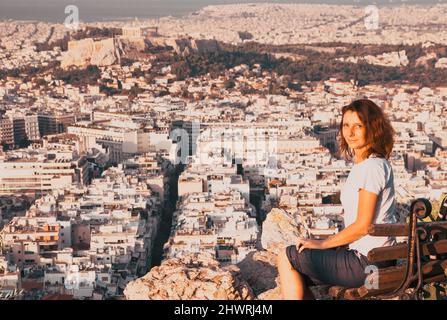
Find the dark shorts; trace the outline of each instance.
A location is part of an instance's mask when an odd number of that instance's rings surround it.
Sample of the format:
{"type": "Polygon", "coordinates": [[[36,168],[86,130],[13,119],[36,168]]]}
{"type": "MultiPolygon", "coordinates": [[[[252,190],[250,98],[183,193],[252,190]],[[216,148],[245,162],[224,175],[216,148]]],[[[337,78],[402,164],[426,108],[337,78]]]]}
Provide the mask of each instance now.
{"type": "Polygon", "coordinates": [[[341,247],[323,250],[311,249],[305,249],[299,254],[294,244],[286,248],[287,256],[293,268],[299,272],[303,276],[307,286],[320,285],[324,284],[331,285],[337,285],[347,287],[358,287],[364,284],[367,275],[367,266],[370,265],[367,258],[356,251],[341,247]]]}

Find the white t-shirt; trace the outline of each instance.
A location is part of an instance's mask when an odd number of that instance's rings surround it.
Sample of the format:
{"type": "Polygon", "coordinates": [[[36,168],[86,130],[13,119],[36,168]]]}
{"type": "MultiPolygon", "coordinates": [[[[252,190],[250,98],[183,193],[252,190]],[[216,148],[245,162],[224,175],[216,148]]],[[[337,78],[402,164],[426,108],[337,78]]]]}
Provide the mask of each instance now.
{"type": "MultiPolygon", "coordinates": [[[[368,159],[353,165],[345,184],[342,189],[340,199],[344,209],[344,217],[345,227],[347,227],[356,221],[357,217],[358,203],[359,196],[358,193],[359,189],[364,189],[378,195],[374,217],[372,223],[374,224],[397,223],[397,217],[395,210],[394,178],[392,168],[387,159],[376,157],[372,154],[368,159]]],[[[350,249],[355,250],[366,256],[371,249],[379,247],[392,245],[396,243],[395,237],[374,237],[367,235],[349,245],[350,249]]]]}

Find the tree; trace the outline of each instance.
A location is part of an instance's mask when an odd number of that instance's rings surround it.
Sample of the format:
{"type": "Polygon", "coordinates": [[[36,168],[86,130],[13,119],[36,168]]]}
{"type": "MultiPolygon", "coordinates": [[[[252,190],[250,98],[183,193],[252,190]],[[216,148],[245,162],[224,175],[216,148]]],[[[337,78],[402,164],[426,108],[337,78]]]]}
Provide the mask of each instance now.
{"type": "Polygon", "coordinates": [[[239,37],[242,41],[249,40],[253,38],[253,36],[250,32],[244,31],[239,31],[238,33],[239,37]]]}
{"type": "Polygon", "coordinates": [[[232,79],[228,79],[224,81],[224,85],[225,89],[230,89],[235,87],[235,81],[232,79]]]}

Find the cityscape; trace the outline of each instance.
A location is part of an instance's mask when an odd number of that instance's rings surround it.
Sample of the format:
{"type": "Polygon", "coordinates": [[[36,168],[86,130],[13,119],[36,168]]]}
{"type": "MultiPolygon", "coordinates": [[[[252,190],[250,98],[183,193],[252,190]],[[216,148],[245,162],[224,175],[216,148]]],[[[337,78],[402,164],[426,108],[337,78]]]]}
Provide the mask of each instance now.
{"type": "Polygon", "coordinates": [[[344,229],[340,192],[353,164],[339,153],[339,136],[342,107],[356,99],[369,98],[383,109],[397,133],[390,161],[394,174],[395,193],[400,223],[408,220],[411,200],[427,197],[436,209],[447,190],[447,3],[434,1],[429,4],[401,3],[391,6],[366,4],[246,3],[208,5],[186,15],[85,22],[75,6],[61,13],[60,22],[13,20],[0,20],[0,285],[0,299],[31,300],[92,300],[175,299],[280,300],[275,258],[282,246],[292,244],[299,237],[324,239],[344,229]]]}

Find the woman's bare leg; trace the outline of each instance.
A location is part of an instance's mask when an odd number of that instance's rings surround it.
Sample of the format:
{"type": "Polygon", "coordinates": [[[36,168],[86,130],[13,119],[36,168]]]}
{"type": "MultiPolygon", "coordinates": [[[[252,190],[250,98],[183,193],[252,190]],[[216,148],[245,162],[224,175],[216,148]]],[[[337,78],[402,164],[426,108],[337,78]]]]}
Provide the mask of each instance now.
{"type": "Polygon", "coordinates": [[[306,287],[303,277],[300,273],[293,268],[288,259],[286,253],[286,249],[284,249],[279,253],[277,262],[278,264],[278,269],[280,280],[280,284],[281,292],[283,299],[288,300],[313,300],[315,299],[310,289],[306,287]]]}

